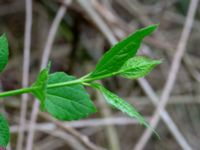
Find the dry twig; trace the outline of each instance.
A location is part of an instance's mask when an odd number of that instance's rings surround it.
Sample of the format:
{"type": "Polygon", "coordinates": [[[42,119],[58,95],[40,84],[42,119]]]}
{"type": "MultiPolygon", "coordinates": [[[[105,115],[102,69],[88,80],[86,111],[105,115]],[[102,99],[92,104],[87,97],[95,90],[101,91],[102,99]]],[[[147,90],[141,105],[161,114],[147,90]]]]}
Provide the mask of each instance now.
{"type": "MultiPolygon", "coordinates": [[[[23,65],[23,70],[22,83],[22,87],[27,87],[29,83],[29,73],[30,59],[31,43],[31,39],[32,21],[32,0],[26,0],[26,16],[25,29],[24,44],[24,48],[23,65]]],[[[27,108],[28,98],[28,94],[24,94],[23,96],[22,94],[22,98],[20,110],[20,123],[18,136],[17,145],[17,150],[22,150],[23,148],[24,132],[24,128],[26,120],[27,108]]]]}
{"type": "MultiPolygon", "coordinates": [[[[71,127],[74,128],[94,127],[102,127],[112,125],[122,126],[127,125],[134,125],[138,124],[138,121],[134,119],[125,117],[115,117],[111,118],[103,118],[89,119],[76,121],[64,122],[63,125],[64,126],[66,125],[71,127]]],[[[52,131],[56,129],[56,126],[52,123],[37,123],[35,126],[35,130],[44,131],[52,131]]],[[[16,125],[10,127],[11,134],[12,133],[16,133],[18,131],[18,127],[17,125],[15,126],[16,125]]],[[[26,124],[25,129],[26,132],[28,130],[30,125],[26,124]]],[[[147,120],[149,120],[149,118],[144,118],[147,120]]]]}
{"type": "MultiPolygon", "coordinates": [[[[184,27],[179,43],[177,47],[177,50],[174,57],[170,70],[168,78],[164,87],[164,89],[160,99],[161,99],[154,114],[152,119],[150,123],[151,126],[155,128],[157,125],[160,119],[160,113],[164,110],[165,106],[167,103],[174,85],[178,71],[181,61],[185,51],[187,42],[191,31],[194,18],[197,6],[198,6],[198,0],[192,0],[190,3],[190,4],[186,20],[184,27]]],[[[143,135],[142,136],[134,149],[139,150],[143,149],[148,141],[148,140],[153,132],[149,129],[146,129],[143,135]]],[[[193,149],[190,147],[184,147],[184,149],[188,149],[186,150],[193,149]]]]}
{"type": "Polygon", "coordinates": [[[98,147],[89,140],[88,137],[81,134],[69,126],[67,125],[64,126],[62,122],[58,121],[57,120],[53,118],[48,115],[44,114],[46,113],[41,113],[42,116],[48,120],[49,120],[54,123],[54,124],[68,133],[74,136],[75,137],[91,150],[105,150],[104,148],[98,147]]]}
{"type": "MultiPolygon", "coordinates": [[[[53,41],[55,37],[56,32],[61,21],[66,11],[66,6],[62,5],[64,6],[61,6],[54,20],[50,29],[46,44],[44,50],[42,58],[41,69],[45,67],[47,65],[53,42],[53,41]]],[[[26,150],[32,150],[33,141],[34,135],[35,121],[36,123],[37,116],[39,109],[39,103],[36,99],[34,102],[32,113],[31,116],[29,132],[28,133],[28,137],[27,141],[26,150]]]]}

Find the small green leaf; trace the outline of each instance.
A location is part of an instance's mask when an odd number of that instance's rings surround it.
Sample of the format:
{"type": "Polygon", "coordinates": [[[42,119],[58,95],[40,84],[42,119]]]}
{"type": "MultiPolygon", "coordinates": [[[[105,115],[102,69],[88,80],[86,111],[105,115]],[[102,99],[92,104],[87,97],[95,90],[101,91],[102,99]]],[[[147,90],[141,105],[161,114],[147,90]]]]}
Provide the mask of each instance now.
{"type": "Polygon", "coordinates": [[[0,116],[0,147],[6,148],[7,144],[8,145],[10,138],[9,126],[7,121],[1,113],[0,116]]]}
{"type": "Polygon", "coordinates": [[[90,77],[93,77],[102,76],[106,74],[118,71],[127,60],[133,57],[136,53],[144,37],[145,37],[152,33],[158,26],[159,25],[153,25],[139,30],[132,34],[127,38],[121,41],[115,45],[107,52],[104,55],[100,60],[97,65],[95,70],[90,74],[90,77]]]}
{"type": "Polygon", "coordinates": [[[133,79],[134,79],[146,76],[155,66],[161,63],[161,61],[159,60],[153,60],[145,57],[137,56],[132,58],[131,58],[127,61],[125,63],[119,71],[121,76],[126,78],[133,79]]]}
{"type": "Polygon", "coordinates": [[[115,94],[111,92],[105,88],[100,84],[96,83],[91,83],[93,84],[89,84],[93,87],[98,89],[103,95],[106,101],[111,105],[118,109],[127,114],[131,117],[136,118],[140,124],[142,124],[147,127],[151,129],[152,129],[153,132],[159,137],[159,136],[156,132],[146,121],[142,115],[140,115],[140,113],[131,105],[127,102],[125,101],[115,94]]]}
{"type": "MultiPolygon", "coordinates": [[[[89,97],[86,90],[84,88],[81,84],[75,84],[77,85],[73,85],[62,87],[47,89],[45,104],[46,109],[51,115],[60,120],[75,120],[80,119],[86,117],[90,114],[96,112],[96,109],[89,97]]],[[[48,80],[48,84],[52,84],[57,83],[71,81],[76,79],[75,77],[71,76],[68,75],[62,72],[58,72],[50,75],[48,80]]]]}
{"type": "Polygon", "coordinates": [[[35,88],[32,92],[33,95],[38,98],[39,101],[40,99],[40,106],[41,110],[44,110],[45,108],[45,103],[46,95],[47,85],[49,73],[50,67],[50,62],[48,66],[48,67],[42,70],[39,75],[36,81],[32,86],[34,88],[35,88]]]}
{"type": "Polygon", "coordinates": [[[1,37],[0,35],[0,71],[1,73],[7,64],[8,62],[8,57],[9,53],[8,48],[8,42],[5,34],[4,33],[1,37]]]}
{"type": "Polygon", "coordinates": [[[132,117],[136,118],[140,123],[146,126],[149,126],[147,122],[145,120],[138,112],[135,108],[125,101],[116,95],[105,88],[101,85],[96,83],[93,83],[92,86],[100,90],[102,93],[106,101],[113,106],[118,109],[132,117]]]}

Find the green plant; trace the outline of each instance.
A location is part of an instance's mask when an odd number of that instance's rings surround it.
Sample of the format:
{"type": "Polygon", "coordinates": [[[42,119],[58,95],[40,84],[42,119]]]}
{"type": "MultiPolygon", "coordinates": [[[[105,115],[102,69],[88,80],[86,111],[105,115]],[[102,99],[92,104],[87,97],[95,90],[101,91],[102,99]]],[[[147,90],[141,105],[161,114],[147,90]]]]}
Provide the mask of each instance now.
{"type": "MultiPolygon", "coordinates": [[[[78,79],[63,72],[57,72],[49,75],[50,66],[50,62],[48,67],[43,69],[39,74],[36,81],[30,87],[4,92],[0,93],[0,98],[3,97],[18,95],[19,94],[30,93],[36,97],[40,102],[40,106],[42,111],[46,111],[56,118],[60,120],[75,120],[80,119],[86,117],[91,114],[96,112],[96,109],[87,92],[84,88],[84,86],[89,86],[98,90],[102,93],[106,101],[113,106],[118,109],[126,113],[130,116],[136,118],[139,122],[147,127],[150,127],[143,117],[139,114],[135,108],[119,97],[95,81],[107,78],[114,76],[119,76],[130,79],[135,79],[147,75],[156,65],[160,64],[160,60],[154,60],[144,57],[135,55],[144,37],[145,37],[152,33],[157,27],[157,25],[152,25],[137,31],[115,45],[101,58],[96,67],[92,72],[78,79]]],[[[0,72],[4,69],[8,61],[8,43],[5,35],[0,37],[0,72]]],[[[0,117],[0,145],[4,147],[8,144],[9,140],[9,131],[8,124],[5,119],[1,114],[0,117]]]]}

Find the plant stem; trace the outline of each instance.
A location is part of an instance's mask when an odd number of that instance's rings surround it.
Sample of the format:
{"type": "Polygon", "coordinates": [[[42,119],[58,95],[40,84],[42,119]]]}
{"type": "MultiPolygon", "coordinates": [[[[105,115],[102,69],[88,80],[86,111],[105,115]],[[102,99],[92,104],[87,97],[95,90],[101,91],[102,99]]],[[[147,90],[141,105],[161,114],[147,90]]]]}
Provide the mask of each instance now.
{"type": "Polygon", "coordinates": [[[47,88],[54,88],[66,86],[77,84],[81,83],[81,84],[90,82],[102,79],[113,76],[119,73],[120,72],[114,72],[116,73],[112,73],[96,77],[92,78],[89,77],[90,74],[88,74],[84,76],[79,79],[74,80],[70,81],[63,82],[51,84],[47,85],[47,88]]]}
{"type": "MultiPolygon", "coordinates": [[[[70,81],[69,81],[58,83],[51,84],[47,85],[47,87],[48,89],[61,87],[66,86],[77,84],[89,83],[90,82],[106,78],[113,76],[120,73],[121,72],[116,72],[108,74],[107,74],[91,78],[89,76],[90,74],[87,75],[82,77],[82,78],[70,81]]],[[[13,90],[5,92],[0,93],[0,98],[3,97],[13,96],[22,94],[26,93],[30,93],[34,90],[38,89],[40,87],[29,87],[27,88],[23,88],[15,90],[13,90]]]]}
{"type": "Polygon", "coordinates": [[[35,89],[36,89],[36,87],[32,88],[34,87],[30,87],[28,88],[23,88],[15,90],[13,90],[5,92],[0,93],[0,97],[5,97],[18,95],[26,93],[30,93],[31,92],[35,89]]]}
{"type": "Polygon", "coordinates": [[[57,83],[47,85],[47,87],[48,89],[60,87],[71,85],[82,83],[84,82],[84,80],[78,79],[70,81],[69,81],[57,83]]]}

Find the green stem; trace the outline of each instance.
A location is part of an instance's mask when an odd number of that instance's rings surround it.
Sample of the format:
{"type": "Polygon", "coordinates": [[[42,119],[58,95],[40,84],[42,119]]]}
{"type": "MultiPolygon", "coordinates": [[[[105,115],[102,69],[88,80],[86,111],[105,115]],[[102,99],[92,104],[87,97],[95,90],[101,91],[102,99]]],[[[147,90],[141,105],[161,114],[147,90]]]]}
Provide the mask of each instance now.
{"type": "Polygon", "coordinates": [[[0,97],[5,97],[18,95],[26,93],[29,93],[36,89],[37,88],[30,87],[28,88],[24,88],[10,91],[0,93],[0,97]]]}
{"type": "Polygon", "coordinates": [[[63,82],[59,83],[56,83],[47,85],[47,88],[51,89],[49,88],[54,88],[66,86],[77,84],[81,83],[81,84],[94,81],[106,78],[111,76],[116,75],[117,71],[116,73],[108,74],[102,76],[94,77],[96,78],[91,78],[89,76],[91,74],[87,74],[87,75],[82,77],[82,78],[70,81],[63,82]],[[88,77],[90,78],[86,78],[88,77]]]}
{"type": "MultiPolygon", "coordinates": [[[[121,73],[119,72],[115,72],[113,73],[112,73],[96,77],[92,78],[89,77],[90,74],[88,74],[85,76],[79,79],[58,83],[51,84],[47,85],[47,89],[60,87],[67,86],[76,84],[80,84],[87,83],[98,80],[107,78],[115,75],[121,73]]],[[[3,97],[13,96],[22,94],[26,93],[30,93],[34,90],[38,88],[36,87],[27,87],[29,88],[25,88],[14,90],[9,91],[0,93],[0,98],[3,97]]]]}
{"type": "Polygon", "coordinates": [[[57,83],[47,85],[47,88],[51,89],[49,88],[54,88],[66,86],[77,84],[85,82],[83,81],[85,80],[77,79],[75,80],[69,81],[57,83]]]}

